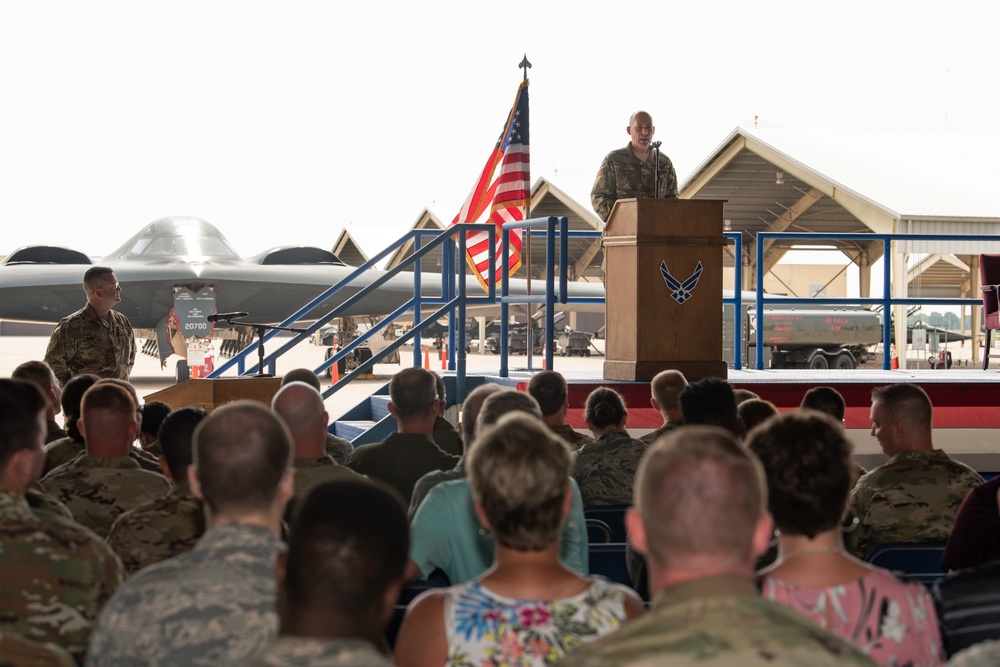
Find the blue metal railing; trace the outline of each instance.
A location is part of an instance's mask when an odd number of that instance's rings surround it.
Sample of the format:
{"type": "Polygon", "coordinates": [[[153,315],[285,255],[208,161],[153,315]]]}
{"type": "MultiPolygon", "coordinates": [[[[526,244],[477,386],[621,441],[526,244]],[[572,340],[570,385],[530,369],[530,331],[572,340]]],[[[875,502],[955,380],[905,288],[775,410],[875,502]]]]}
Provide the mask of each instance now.
{"type": "MultiPolygon", "coordinates": [[[[756,268],[756,307],[758,326],[764,324],[761,315],[766,305],[779,303],[783,305],[810,304],[835,305],[882,305],[883,346],[891,339],[891,306],[896,305],[982,305],[982,299],[964,298],[915,298],[895,297],[891,296],[891,254],[889,244],[893,240],[970,242],[997,241],[997,236],[975,235],[908,234],[871,234],[865,233],[843,234],[759,232],[756,239],[756,257],[763,258],[765,242],[769,240],[803,240],[880,241],[883,245],[883,296],[874,298],[828,297],[815,297],[795,298],[766,296],[763,291],[764,273],[764,261],[758,261],[756,268]]],[[[764,368],[762,336],[757,336],[755,368],[759,370],[764,368]]],[[[888,354],[883,354],[883,370],[891,370],[891,360],[888,354]]],[[[741,345],[741,340],[737,339],[737,350],[741,345]]],[[[737,288],[741,282],[737,279],[737,288]]]]}

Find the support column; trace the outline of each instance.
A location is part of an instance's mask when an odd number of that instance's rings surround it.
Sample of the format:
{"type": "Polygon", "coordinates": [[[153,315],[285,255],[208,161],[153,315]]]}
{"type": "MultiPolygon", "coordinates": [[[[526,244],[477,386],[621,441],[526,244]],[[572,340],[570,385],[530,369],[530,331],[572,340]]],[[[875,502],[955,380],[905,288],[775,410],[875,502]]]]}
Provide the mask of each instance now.
{"type": "Polygon", "coordinates": [[[861,254],[858,259],[857,265],[859,269],[859,296],[862,298],[869,298],[871,294],[871,262],[866,254],[861,254]]]}
{"type": "MultiPolygon", "coordinates": [[[[906,253],[896,251],[898,242],[892,241],[892,276],[891,295],[896,298],[904,298],[908,295],[906,253]]],[[[906,369],[907,335],[907,305],[894,305],[893,309],[894,325],[894,333],[896,344],[896,349],[899,361],[899,370],[906,369]]]]}
{"type": "MultiPolygon", "coordinates": [[[[980,368],[982,358],[980,353],[979,340],[981,332],[982,305],[970,307],[971,314],[972,358],[973,365],[980,368]]],[[[974,298],[982,298],[982,286],[980,276],[980,264],[978,255],[972,255],[969,260],[971,295],[974,298]]],[[[989,354],[989,350],[984,350],[982,353],[989,354]]]]}
{"type": "Polygon", "coordinates": [[[479,326],[479,353],[484,355],[485,351],[486,331],[486,316],[481,316],[476,318],[478,322],[479,326]]]}

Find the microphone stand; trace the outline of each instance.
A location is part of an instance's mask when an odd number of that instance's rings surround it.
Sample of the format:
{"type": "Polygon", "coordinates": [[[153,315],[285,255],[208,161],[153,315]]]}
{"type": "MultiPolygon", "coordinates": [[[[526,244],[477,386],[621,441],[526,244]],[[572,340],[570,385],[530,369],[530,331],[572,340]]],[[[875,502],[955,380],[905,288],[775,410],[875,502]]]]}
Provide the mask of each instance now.
{"type": "Polygon", "coordinates": [[[306,329],[276,326],[267,324],[235,321],[232,319],[226,319],[225,322],[229,325],[247,327],[253,328],[258,339],[258,372],[250,376],[259,378],[266,377],[273,377],[273,375],[264,372],[264,359],[265,355],[264,344],[264,335],[269,330],[276,330],[287,331],[295,333],[307,333],[306,329]]]}
{"type": "Polygon", "coordinates": [[[659,160],[660,147],[661,143],[660,141],[650,143],[654,153],[654,198],[659,198],[660,167],[659,160]]]}

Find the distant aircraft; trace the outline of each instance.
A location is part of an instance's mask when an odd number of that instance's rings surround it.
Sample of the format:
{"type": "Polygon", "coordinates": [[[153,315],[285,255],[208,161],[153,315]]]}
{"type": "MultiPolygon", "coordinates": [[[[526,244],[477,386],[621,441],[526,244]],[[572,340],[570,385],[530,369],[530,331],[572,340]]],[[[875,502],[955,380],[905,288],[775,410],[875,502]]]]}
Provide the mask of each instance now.
{"type": "MultiPolygon", "coordinates": [[[[88,264],[110,265],[123,287],[122,300],[115,309],[127,316],[140,337],[156,340],[155,351],[163,364],[172,352],[186,358],[187,344],[195,336],[210,337],[217,326],[206,319],[214,313],[247,312],[249,322],[274,323],[282,321],[325,290],[349,275],[354,269],[343,264],[332,252],[314,247],[277,247],[247,259],[241,258],[218,229],[207,222],[193,217],[169,217],[152,222],[111,254],[94,260],[79,251],[55,246],[25,246],[11,253],[0,267],[0,319],[54,323],[83,307],[82,278],[88,264]]],[[[389,314],[413,296],[412,278],[406,274],[396,276],[346,312],[345,316],[389,314]]],[[[316,307],[304,320],[319,318],[384,274],[374,268],[316,307]]],[[[601,283],[572,283],[575,296],[604,297],[601,283]]],[[[421,283],[424,297],[439,296],[439,276],[426,275],[421,283]]],[[[468,283],[470,295],[481,289],[471,276],[468,283]]]]}

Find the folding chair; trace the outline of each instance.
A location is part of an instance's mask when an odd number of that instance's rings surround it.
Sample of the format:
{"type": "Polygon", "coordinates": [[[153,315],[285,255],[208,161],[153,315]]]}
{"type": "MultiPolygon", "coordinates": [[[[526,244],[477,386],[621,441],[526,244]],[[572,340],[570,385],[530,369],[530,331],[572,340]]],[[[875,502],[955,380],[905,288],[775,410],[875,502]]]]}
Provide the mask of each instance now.
{"type": "Polygon", "coordinates": [[[930,584],[946,576],[946,572],[941,563],[941,559],[945,546],[944,542],[900,542],[881,545],[873,549],[864,559],[873,565],[904,574],[909,578],[926,584],[930,584]]]}
{"type": "Polygon", "coordinates": [[[1000,254],[981,254],[979,258],[980,268],[980,278],[982,293],[985,336],[985,347],[983,355],[983,370],[987,370],[990,357],[1000,358],[1000,354],[991,354],[991,332],[1000,328],[1000,312],[998,312],[998,289],[1000,289],[1000,254]]]}

